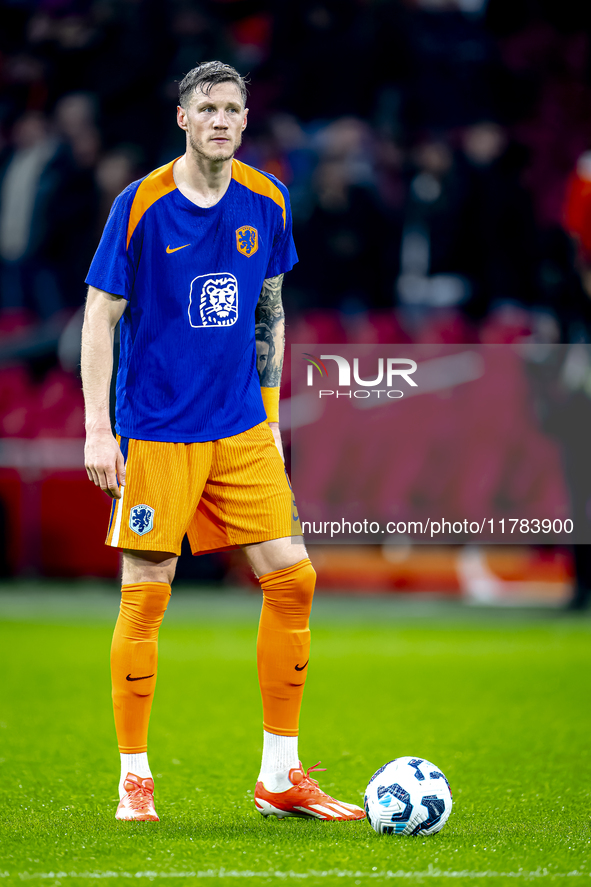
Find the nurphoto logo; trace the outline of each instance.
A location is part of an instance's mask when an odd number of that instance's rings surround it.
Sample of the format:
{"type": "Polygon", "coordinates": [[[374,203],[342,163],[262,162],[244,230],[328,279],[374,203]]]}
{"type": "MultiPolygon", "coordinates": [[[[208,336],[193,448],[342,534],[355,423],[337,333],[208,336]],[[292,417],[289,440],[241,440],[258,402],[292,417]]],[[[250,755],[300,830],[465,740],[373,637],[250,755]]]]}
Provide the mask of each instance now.
{"type": "Polygon", "coordinates": [[[410,377],[417,371],[417,363],[410,358],[379,357],[377,363],[377,373],[375,378],[361,379],[359,367],[359,358],[353,358],[353,368],[348,358],[335,354],[325,354],[318,356],[303,352],[304,360],[308,363],[307,372],[307,387],[314,387],[315,368],[322,378],[328,377],[329,373],[324,361],[333,361],[336,365],[338,373],[337,380],[337,388],[346,390],[322,389],[318,391],[318,398],[335,396],[342,397],[368,398],[374,395],[379,399],[382,394],[391,399],[398,399],[404,396],[404,391],[392,387],[403,382],[412,387],[418,387],[416,382],[410,377]],[[351,372],[354,381],[360,388],[352,389],[351,372]],[[384,383],[386,388],[378,388],[384,383]]]}

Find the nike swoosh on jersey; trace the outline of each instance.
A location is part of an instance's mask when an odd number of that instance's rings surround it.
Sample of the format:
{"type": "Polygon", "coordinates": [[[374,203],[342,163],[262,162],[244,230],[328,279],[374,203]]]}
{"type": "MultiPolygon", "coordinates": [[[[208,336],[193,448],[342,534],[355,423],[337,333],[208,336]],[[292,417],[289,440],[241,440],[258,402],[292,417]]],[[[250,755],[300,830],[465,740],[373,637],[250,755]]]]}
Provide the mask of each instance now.
{"type": "Polygon", "coordinates": [[[173,253],[177,251],[185,248],[192,244],[187,244],[175,248],[171,248],[170,245],[167,246],[166,251],[169,254],[173,253]]]}
{"type": "Polygon", "coordinates": [[[153,674],[145,676],[133,677],[132,678],[130,673],[126,676],[126,680],[129,681],[136,681],[146,679],[154,676],[155,672],[153,674]]]}

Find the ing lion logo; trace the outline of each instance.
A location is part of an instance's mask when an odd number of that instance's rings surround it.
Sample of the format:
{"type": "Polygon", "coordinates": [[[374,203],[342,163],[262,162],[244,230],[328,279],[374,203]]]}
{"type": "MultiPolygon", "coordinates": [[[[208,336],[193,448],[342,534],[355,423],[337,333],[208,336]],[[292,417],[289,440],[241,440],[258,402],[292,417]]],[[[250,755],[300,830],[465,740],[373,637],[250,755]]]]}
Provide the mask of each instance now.
{"type": "Polygon", "coordinates": [[[189,307],[188,311],[190,323],[193,328],[214,327],[227,327],[235,324],[238,316],[238,285],[236,277],[230,273],[213,273],[196,277],[191,284],[189,307]]]}
{"type": "Polygon", "coordinates": [[[243,226],[236,230],[236,236],[237,248],[240,253],[248,257],[254,255],[258,249],[258,233],[257,229],[251,226],[243,226]]]}

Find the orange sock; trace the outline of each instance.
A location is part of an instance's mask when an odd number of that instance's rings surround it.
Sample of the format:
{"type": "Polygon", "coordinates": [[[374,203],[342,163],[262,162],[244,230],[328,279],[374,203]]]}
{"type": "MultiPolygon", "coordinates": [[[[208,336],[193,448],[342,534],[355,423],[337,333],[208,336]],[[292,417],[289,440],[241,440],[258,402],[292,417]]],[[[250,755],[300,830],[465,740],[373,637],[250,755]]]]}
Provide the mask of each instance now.
{"type": "Polygon", "coordinates": [[[170,585],[158,582],[123,585],[119,617],[115,627],[111,650],[112,695],[113,699],[115,723],[120,753],[130,754],[146,752],[149,719],[156,682],[158,650],[158,633],[171,593],[170,585]]]}
{"type": "Polygon", "coordinates": [[[263,704],[264,731],[285,736],[297,736],[302,696],[306,677],[310,646],[309,618],[314,590],[316,575],[309,559],[306,558],[293,566],[266,574],[260,577],[259,581],[263,591],[263,601],[257,643],[257,657],[259,680],[263,704]]]}

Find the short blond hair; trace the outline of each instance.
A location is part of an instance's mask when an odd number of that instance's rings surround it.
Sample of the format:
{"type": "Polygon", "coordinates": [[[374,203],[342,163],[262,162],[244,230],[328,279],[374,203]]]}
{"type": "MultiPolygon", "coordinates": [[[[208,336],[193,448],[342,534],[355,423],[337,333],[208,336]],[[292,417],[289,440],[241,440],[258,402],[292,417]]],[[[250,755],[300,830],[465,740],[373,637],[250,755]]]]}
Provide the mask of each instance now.
{"type": "Polygon", "coordinates": [[[209,61],[201,64],[189,71],[179,84],[179,105],[186,109],[195,91],[199,88],[205,95],[209,94],[213,86],[226,82],[233,82],[238,88],[242,98],[242,103],[246,107],[247,94],[246,79],[241,76],[236,69],[229,65],[219,61],[209,61]]]}

